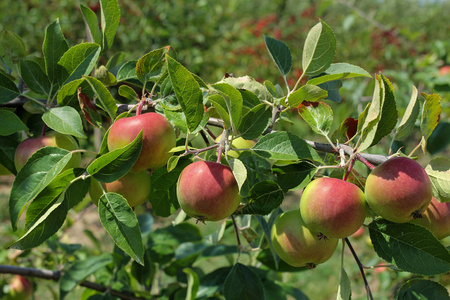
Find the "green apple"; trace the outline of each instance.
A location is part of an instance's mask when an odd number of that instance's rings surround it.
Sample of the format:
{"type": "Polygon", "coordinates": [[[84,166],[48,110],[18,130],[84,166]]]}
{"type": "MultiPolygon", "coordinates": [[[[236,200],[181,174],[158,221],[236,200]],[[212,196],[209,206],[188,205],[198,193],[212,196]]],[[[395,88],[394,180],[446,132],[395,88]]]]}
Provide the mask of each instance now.
{"type": "MultiPolygon", "coordinates": [[[[255,141],[251,140],[246,140],[241,137],[236,137],[238,138],[233,139],[231,143],[231,146],[236,149],[249,149],[253,147],[256,143],[255,141]]],[[[229,150],[227,153],[230,157],[237,158],[239,155],[241,151],[235,150],[229,150]]],[[[222,134],[216,138],[216,142],[218,142],[221,140],[222,134]]],[[[231,137],[229,137],[229,141],[231,141],[231,137]]]]}

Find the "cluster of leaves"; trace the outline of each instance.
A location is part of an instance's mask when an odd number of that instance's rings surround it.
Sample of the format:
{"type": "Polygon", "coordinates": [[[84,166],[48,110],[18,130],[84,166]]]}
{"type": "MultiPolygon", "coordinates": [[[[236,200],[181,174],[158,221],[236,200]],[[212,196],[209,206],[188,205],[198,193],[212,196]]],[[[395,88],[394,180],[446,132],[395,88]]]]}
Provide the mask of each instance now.
{"type": "MultiPolygon", "coordinates": [[[[103,128],[103,123],[128,116],[141,100],[166,117],[178,129],[180,146],[172,150],[175,154],[164,168],[152,171],[152,191],[149,199],[155,216],[167,217],[177,212],[176,185],[179,174],[194,158],[217,159],[217,148],[225,150],[223,162],[230,166],[238,183],[243,204],[235,213],[243,226],[249,230],[244,235],[254,249],[243,253],[264,266],[256,269],[256,263],[247,265],[238,262],[206,272],[195,265],[203,259],[240,253],[242,249],[218,243],[226,230],[233,230],[232,223],[224,221],[206,240],[197,226],[186,222],[182,212],[171,226],[152,230],[152,218],[146,214],[137,216],[121,195],[106,192],[99,200],[98,217],[116,245],[114,253],[77,261],[65,267],[65,274],[60,281],[61,299],[86,277],[107,268],[110,276],[97,279],[101,284],[119,278],[112,287],[146,297],[151,293],[133,291],[130,287],[139,284],[155,292],[154,278],[161,271],[175,279],[158,291],[158,296],[190,299],[213,296],[220,292],[228,299],[269,299],[290,294],[299,299],[306,298],[300,290],[270,278],[271,270],[299,271],[303,269],[288,267],[278,258],[271,245],[269,232],[274,218],[281,212],[279,208],[288,192],[305,187],[314,176],[326,174],[327,166],[346,168],[357,157],[391,134],[392,140],[406,139],[419,121],[422,138],[420,145],[425,152],[428,139],[439,122],[441,110],[440,97],[435,94],[422,94],[422,105],[415,87],[403,117],[399,121],[393,85],[383,74],[375,74],[372,99],[358,118],[347,117],[336,132],[332,132],[333,110],[328,103],[339,103],[342,81],[351,78],[371,78],[370,74],[359,67],[345,63],[333,63],[336,50],[336,38],[331,28],[323,20],[311,28],[304,43],[301,63],[303,72],[292,87],[286,80],[293,66],[291,51],[285,43],[270,37],[264,36],[265,45],[285,84],[284,88],[267,80],[261,83],[248,76],[238,77],[227,76],[213,84],[207,84],[180,63],[173,48],[168,46],[151,51],[137,60],[124,61],[120,54],[114,56],[104,65],[99,65],[99,59],[112,45],[120,21],[120,11],[117,1],[100,0],[101,24],[93,11],[85,5],[80,6],[92,42],[78,44],[70,48],[57,20],[47,26],[42,49],[43,58],[26,58],[14,55],[24,52],[24,44],[19,36],[11,32],[4,33],[7,56],[2,57],[3,67],[0,73],[0,102],[7,104],[21,97],[30,100],[23,105],[26,111],[36,116],[51,129],[81,139],[87,139],[86,130],[93,127],[103,128]],[[331,155],[319,153],[315,144],[283,130],[278,130],[277,125],[293,107],[316,134],[328,141],[331,155]],[[251,149],[242,152],[237,159],[226,155],[232,148],[229,142],[216,143],[209,127],[219,124],[225,135],[258,141],[251,149]],[[137,103],[124,113],[118,113],[118,103],[115,98],[137,103]],[[350,157],[341,154],[343,142],[351,149],[350,157]],[[196,148],[193,142],[201,138],[204,145],[196,148]],[[15,69],[21,78],[11,76],[15,69]]],[[[24,234],[8,247],[26,250],[36,247],[47,241],[61,228],[70,210],[80,204],[87,193],[92,178],[102,182],[112,182],[127,173],[136,161],[142,148],[142,135],[123,148],[109,152],[106,142],[107,130],[96,157],[83,168],[63,170],[74,152],[54,147],[46,147],[36,152],[18,173],[14,166],[14,152],[19,140],[16,133],[38,127],[29,122],[24,123],[13,109],[0,109],[0,117],[8,121],[0,128],[0,163],[16,175],[9,199],[9,210],[12,229],[18,229],[20,216],[25,212],[24,234]]],[[[429,276],[450,271],[450,252],[427,229],[411,224],[398,224],[375,218],[368,226],[375,251],[379,257],[402,271],[429,276]]],[[[441,202],[449,201],[449,159],[437,157],[426,168],[433,183],[433,194],[441,202]]],[[[400,290],[403,298],[421,288],[424,282],[415,280],[400,290]]],[[[343,275],[339,294],[348,300],[351,290],[350,283],[343,275]]],[[[434,281],[432,293],[444,294],[443,287],[434,281]]],[[[353,172],[359,185],[363,179],[353,172]]]]}

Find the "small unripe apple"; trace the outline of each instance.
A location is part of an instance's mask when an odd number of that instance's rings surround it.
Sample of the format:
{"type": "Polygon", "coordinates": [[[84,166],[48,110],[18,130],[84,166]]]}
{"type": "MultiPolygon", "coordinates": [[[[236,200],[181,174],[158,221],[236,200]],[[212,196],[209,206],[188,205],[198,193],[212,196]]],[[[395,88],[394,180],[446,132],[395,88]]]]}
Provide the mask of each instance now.
{"type": "Polygon", "coordinates": [[[450,236],[450,202],[443,203],[439,202],[433,197],[430,204],[426,210],[422,214],[422,218],[417,218],[411,222],[420,225],[428,229],[439,239],[443,239],[450,236]]]}
{"type": "Polygon", "coordinates": [[[33,289],[31,283],[25,278],[19,275],[15,275],[9,284],[9,292],[6,297],[5,300],[27,300],[31,298],[33,291],[33,289]]]}
{"type": "MultiPolygon", "coordinates": [[[[44,136],[33,138],[27,139],[21,142],[17,148],[15,154],[14,160],[16,169],[18,171],[24,166],[30,156],[34,153],[41,148],[48,146],[58,147],[69,151],[76,150],[79,148],[77,143],[73,137],[69,135],[65,135],[55,131],[53,131],[48,133],[44,136]]],[[[80,166],[81,158],[80,153],[73,153],[72,157],[64,169],[74,168],[80,166]]]]}
{"type": "Polygon", "coordinates": [[[396,157],[388,160],[378,166],[368,175],[365,188],[365,192],[367,203],[374,212],[380,216],[390,221],[400,223],[405,223],[410,221],[414,218],[420,218],[421,213],[426,210],[432,198],[432,189],[431,182],[425,170],[418,163],[411,159],[406,157],[396,157]]]}
{"type": "Polygon", "coordinates": [[[305,225],[302,219],[300,211],[297,209],[291,211],[285,212],[279,215],[274,221],[271,231],[271,237],[273,246],[276,252],[281,259],[290,265],[297,267],[301,267],[305,266],[309,268],[313,268],[318,264],[324,263],[331,258],[337,247],[338,239],[332,238],[320,238],[317,232],[310,231],[305,225]]]}
{"type": "Polygon", "coordinates": [[[148,169],[156,169],[165,165],[173,153],[169,152],[176,144],[176,138],[174,130],[168,121],[164,116],[157,113],[152,112],[117,120],[110,128],[107,140],[109,151],[124,147],[135,139],[141,130],[143,131],[143,143],[141,153],[138,159],[134,165],[131,171],[138,173],[146,171],[148,169]]]}
{"type": "Polygon", "coordinates": [[[229,167],[216,162],[204,161],[197,161],[187,166],[180,175],[177,185],[177,195],[180,206],[187,215],[195,218],[201,221],[216,221],[224,219],[231,215],[238,207],[241,199],[239,193],[239,189],[233,173],[229,167]]]}
{"type": "Polygon", "coordinates": [[[367,211],[366,203],[364,193],[355,185],[349,182],[334,178],[323,177],[314,180],[307,185],[301,197],[300,204],[300,208],[301,214],[306,226],[314,232],[318,232],[328,238],[344,238],[349,236],[356,232],[362,225],[366,217],[367,211]]]}
{"type": "MultiPolygon", "coordinates": [[[[233,139],[233,140],[231,144],[232,147],[238,149],[249,149],[253,147],[256,143],[255,141],[251,140],[246,140],[241,137],[240,137],[233,139]]],[[[237,158],[239,155],[241,151],[233,150],[229,150],[227,153],[230,157],[237,158]]],[[[222,136],[222,134],[216,138],[216,142],[219,142],[222,136]]]]}
{"type": "MultiPolygon", "coordinates": [[[[151,179],[150,175],[146,171],[141,173],[128,173],[123,176],[117,180],[109,183],[100,183],[105,191],[106,192],[113,192],[122,195],[127,201],[130,207],[135,207],[140,205],[144,203],[148,198],[150,194],[151,190],[151,179]]],[[[99,205],[98,204],[99,199],[103,193],[102,189],[99,182],[92,177],[90,186],[89,191],[90,196],[95,205],[99,205]]]]}

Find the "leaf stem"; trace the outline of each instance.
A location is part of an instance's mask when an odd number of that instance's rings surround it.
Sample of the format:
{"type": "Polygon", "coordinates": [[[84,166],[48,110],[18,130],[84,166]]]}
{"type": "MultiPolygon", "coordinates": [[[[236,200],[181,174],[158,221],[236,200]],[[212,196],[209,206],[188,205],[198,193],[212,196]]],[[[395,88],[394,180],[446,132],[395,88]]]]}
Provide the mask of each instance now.
{"type": "Polygon", "coordinates": [[[347,244],[354,258],[357,263],[365,285],[365,287],[367,294],[367,298],[371,300],[373,300],[374,299],[368,282],[365,273],[363,264],[360,261],[357,255],[348,238],[344,238],[345,243],[347,244]]]}

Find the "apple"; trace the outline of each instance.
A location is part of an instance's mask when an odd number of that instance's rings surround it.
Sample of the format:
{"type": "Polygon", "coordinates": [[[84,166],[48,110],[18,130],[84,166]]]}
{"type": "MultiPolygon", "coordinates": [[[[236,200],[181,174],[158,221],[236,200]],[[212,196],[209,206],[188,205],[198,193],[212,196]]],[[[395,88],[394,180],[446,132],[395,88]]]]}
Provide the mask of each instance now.
{"type": "Polygon", "coordinates": [[[313,268],[318,264],[324,263],[331,258],[337,247],[338,239],[334,238],[323,239],[319,237],[317,232],[313,232],[305,226],[300,211],[297,209],[291,211],[285,212],[279,215],[274,221],[271,231],[271,239],[275,251],[282,260],[295,267],[301,267],[305,266],[309,268],[313,268]]]}
{"type": "MultiPolygon", "coordinates": [[[[55,131],[52,131],[43,136],[27,139],[21,142],[16,149],[14,160],[16,169],[18,171],[24,166],[30,156],[34,153],[41,148],[48,146],[58,147],[69,151],[76,150],[79,148],[77,143],[73,137],[68,135],[65,135],[55,131]]],[[[64,169],[74,168],[80,166],[81,158],[80,153],[73,153],[72,157],[64,169]]]]}
{"type": "Polygon", "coordinates": [[[109,183],[101,183],[102,187],[100,187],[100,183],[92,177],[90,186],[89,191],[91,198],[95,205],[99,205],[98,204],[99,199],[103,193],[102,188],[107,192],[113,192],[121,195],[127,200],[130,207],[135,207],[140,205],[144,203],[148,198],[150,194],[151,190],[151,179],[150,175],[146,172],[138,173],[133,173],[129,172],[117,180],[109,183]]]}
{"type": "Polygon", "coordinates": [[[6,296],[5,300],[27,300],[31,298],[33,291],[33,289],[31,283],[25,278],[19,275],[15,275],[9,284],[9,292],[6,296]]]}
{"type": "Polygon", "coordinates": [[[439,75],[443,76],[449,74],[450,74],[450,65],[445,65],[439,68],[439,75]]]}
{"type": "Polygon", "coordinates": [[[177,183],[177,195],[180,206],[187,215],[195,218],[200,221],[218,221],[226,218],[232,214],[238,207],[241,199],[239,193],[239,189],[233,173],[229,167],[216,162],[204,161],[196,161],[185,168],[181,173],[177,183]]]}
{"type": "Polygon", "coordinates": [[[364,194],[362,190],[354,184],[340,179],[334,178],[323,177],[314,180],[307,185],[303,192],[300,202],[300,211],[305,225],[311,230],[319,233],[327,238],[345,238],[355,233],[362,225],[365,219],[367,212],[367,207],[364,194]]]}
{"type": "Polygon", "coordinates": [[[405,223],[410,221],[414,218],[420,218],[422,212],[426,210],[432,199],[432,189],[431,182],[426,172],[421,165],[409,158],[405,157],[396,157],[388,160],[381,164],[371,171],[367,178],[365,189],[366,200],[371,209],[380,216],[390,221],[398,223],[405,223]]]}
{"type": "MultiPolygon", "coordinates": [[[[256,143],[255,141],[251,140],[246,140],[241,137],[236,137],[238,138],[233,139],[231,143],[231,147],[238,149],[249,149],[253,147],[256,143]]],[[[241,151],[231,150],[230,149],[227,153],[230,157],[237,158],[239,155],[241,151]]],[[[218,142],[221,140],[222,134],[216,138],[216,142],[218,142]]],[[[231,137],[229,137],[229,140],[231,140],[231,137]]]]}
{"type": "Polygon", "coordinates": [[[450,236],[450,202],[443,203],[439,202],[433,197],[430,204],[426,210],[422,213],[422,217],[414,219],[412,223],[420,225],[428,229],[439,239],[443,239],[450,236]]]}
{"type": "Polygon", "coordinates": [[[165,165],[173,153],[169,152],[176,144],[176,138],[174,130],[168,121],[164,116],[157,113],[152,112],[117,120],[111,127],[107,138],[107,142],[109,150],[114,150],[125,146],[134,140],[141,130],[143,130],[143,143],[141,153],[138,159],[132,169],[133,172],[138,173],[144,172],[148,169],[156,169],[165,165]]]}

